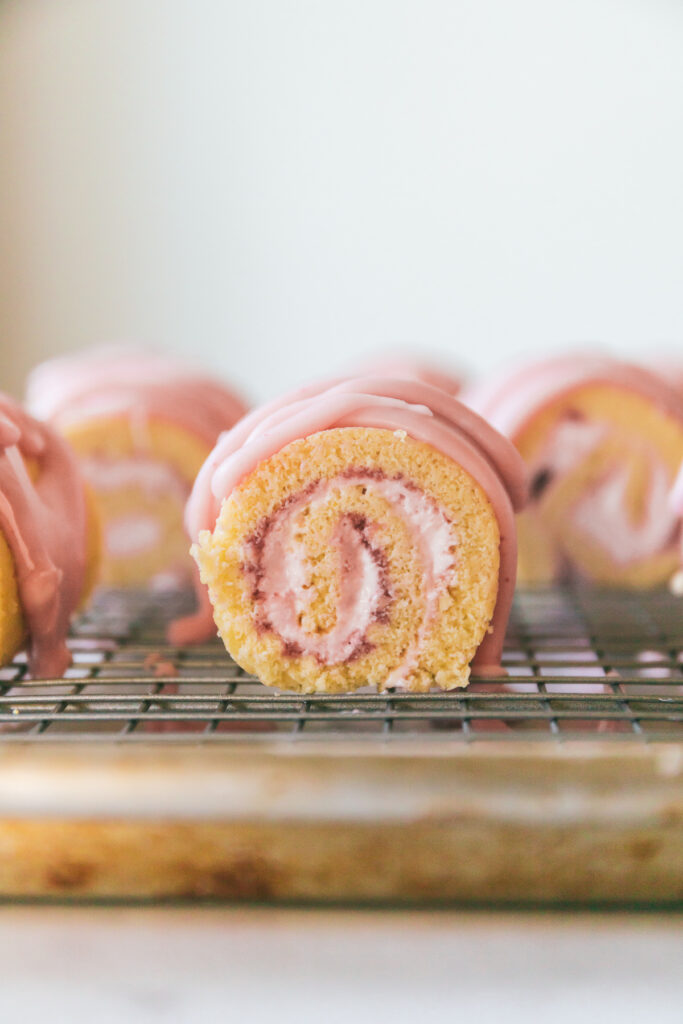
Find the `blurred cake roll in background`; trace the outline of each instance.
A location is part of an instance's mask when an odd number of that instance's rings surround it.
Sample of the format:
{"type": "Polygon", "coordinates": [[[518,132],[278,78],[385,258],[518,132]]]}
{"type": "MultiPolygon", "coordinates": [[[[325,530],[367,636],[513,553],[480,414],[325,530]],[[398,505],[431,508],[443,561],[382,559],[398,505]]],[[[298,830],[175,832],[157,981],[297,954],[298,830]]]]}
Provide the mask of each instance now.
{"type": "Polygon", "coordinates": [[[678,571],[671,577],[670,585],[672,592],[679,596],[683,596],[683,463],[682,463],[671,493],[669,501],[674,514],[678,519],[681,525],[679,556],[680,554],[678,571]]]}
{"type": "Polygon", "coordinates": [[[511,439],[528,465],[531,500],[518,520],[519,582],[534,584],[576,577],[611,586],[650,587],[666,583],[678,565],[681,524],[668,498],[683,456],[683,392],[649,370],[605,357],[581,356],[545,360],[501,375],[467,391],[463,399],[511,439]]]}
{"type": "Polygon", "coordinates": [[[330,385],[312,385],[251,413],[220,441],[199,475],[188,504],[187,523],[221,637],[235,661],[269,685],[304,692],[344,692],[370,683],[418,691],[467,685],[471,662],[479,673],[497,672],[514,587],[516,558],[514,510],[521,507],[525,494],[524,466],[514,447],[478,416],[443,391],[414,381],[367,377],[330,385]]]}
{"type": "Polygon", "coordinates": [[[677,358],[670,356],[666,357],[660,356],[655,362],[647,364],[649,369],[661,377],[667,382],[669,386],[673,387],[683,394],[683,357],[677,358]]]}
{"type": "Polygon", "coordinates": [[[672,490],[670,498],[670,502],[675,514],[683,518],[683,463],[682,463],[672,490]]]}
{"type": "Polygon", "coordinates": [[[184,506],[196,474],[221,432],[233,426],[247,410],[243,401],[232,390],[165,354],[120,345],[90,349],[41,364],[28,376],[27,404],[34,414],[48,421],[65,436],[78,456],[83,474],[96,495],[104,529],[104,557],[101,580],[109,586],[183,586],[190,582],[194,569],[182,520],[184,506]]]}
{"type": "Polygon", "coordinates": [[[100,537],[97,515],[77,461],[69,446],[53,429],[29,416],[13,399],[0,394],[0,664],[7,664],[22,648],[27,650],[29,672],[35,678],[60,677],[72,661],[66,642],[71,615],[86,598],[98,572],[100,537]]]}

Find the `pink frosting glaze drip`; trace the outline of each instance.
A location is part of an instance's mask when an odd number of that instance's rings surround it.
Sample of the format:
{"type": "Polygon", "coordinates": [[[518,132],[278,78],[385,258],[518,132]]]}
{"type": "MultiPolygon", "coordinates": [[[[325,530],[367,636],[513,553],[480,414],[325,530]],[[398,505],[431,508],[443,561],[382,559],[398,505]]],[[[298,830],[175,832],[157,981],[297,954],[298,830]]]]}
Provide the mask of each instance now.
{"type": "Polygon", "coordinates": [[[415,438],[429,443],[455,458],[453,452],[467,452],[468,461],[479,460],[500,480],[515,509],[521,508],[526,498],[526,476],[522,460],[512,445],[482,417],[439,389],[413,381],[369,377],[335,380],[314,384],[255,409],[221,438],[199,473],[186,508],[186,525],[191,537],[196,541],[200,530],[213,528],[222,501],[241,480],[261,462],[292,441],[332,427],[347,426],[370,426],[393,430],[402,429],[415,438]]]}
{"type": "Polygon", "coordinates": [[[603,356],[576,354],[531,363],[515,370],[501,373],[465,390],[462,395],[462,401],[485,417],[506,436],[516,438],[527,424],[550,404],[586,385],[599,384],[612,384],[635,392],[649,399],[663,411],[677,418],[683,418],[683,397],[679,391],[658,375],[642,367],[603,356]]]}
{"type": "MultiPolygon", "coordinates": [[[[197,477],[186,511],[186,525],[194,541],[202,530],[213,529],[222,501],[263,461],[296,439],[337,427],[356,426],[405,431],[410,437],[425,442],[453,459],[480,484],[490,501],[500,528],[500,566],[498,596],[490,629],[479,648],[473,663],[478,672],[499,671],[500,654],[514,589],[516,566],[516,538],[513,512],[522,507],[526,497],[526,481],[523,461],[512,445],[487,422],[444,391],[415,381],[368,377],[314,384],[257,409],[221,438],[197,477]]],[[[205,606],[192,620],[179,622],[171,633],[185,642],[202,640],[215,631],[205,606]]]]}
{"type": "Polygon", "coordinates": [[[65,641],[71,615],[76,608],[83,592],[87,552],[87,514],[83,481],[75,458],[66,444],[53,430],[33,419],[7,396],[0,396],[0,527],[13,555],[20,599],[28,633],[28,661],[31,674],[37,678],[60,677],[72,661],[65,641]],[[34,460],[37,466],[37,476],[33,483],[26,468],[25,459],[34,460]]]}
{"type": "Polygon", "coordinates": [[[462,379],[454,372],[450,372],[444,367],[414,357],[407,353],[395,352],[384,352],[357,363],[349,376],[370,376],[414,381],[438,388],[453,396],[457,395],[462,390],[462,379]]]}
{"type": "Polygon", "coordinates": [[[683,517],[683,463],[682,463],[669,499],[671,508],[679,516],[683,517]]]}
{"type": "Polygon", "coordinates": [[[120,345],[93,348],[45,362],[32,371],[27,382],[27,404],[33,414],[60,427],[72,422],[109,416],[126,415],[143,430],[147,419],[158,417],[179,424],[212,446],[221,432],[233,426],[247,411],[242,399],[222,384],[197,374],[196,369],[164,353],[120,345]]]}

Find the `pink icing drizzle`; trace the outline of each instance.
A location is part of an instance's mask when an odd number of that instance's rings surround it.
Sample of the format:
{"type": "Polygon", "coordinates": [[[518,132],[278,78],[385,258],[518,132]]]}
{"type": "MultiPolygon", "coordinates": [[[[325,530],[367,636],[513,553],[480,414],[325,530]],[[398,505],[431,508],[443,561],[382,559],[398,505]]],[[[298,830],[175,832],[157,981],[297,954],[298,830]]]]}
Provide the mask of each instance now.
{"type": "Polygon", "coordinates": [[[682,462],[680,469],[670,496],[670,504],[674,512],[683,518],[683,464],[682,462]]]}
{"type": "Polygon", "coordinates": [[[484,416],[500,431],[513,439],[518,436],[528,423],[551,404],[581,387],[594,384],[611,384],[631,390],[649,399],[664,411],[675,417],[683,418],[683,398],[677,389],[656,374],[642,367],[603,356],[576,354],[536,362],[492,377],[481,383],[465,390],[462,396],[463,402],[484,416]]]}
{"type": "MultiPolygon", "coordinates": [[[[526,480],[522,460],[512,445],[483,419],[442,390],[414,381],[367,377],[311,385],[252,412],[220,440],[199,473],[186,510],[186,526],[194,541],[203,529],[213,529],[222,501],[263,461],[294,440],[337,427],[356,426],[405,431],[412,438],[423,441],[452,458],[478,482],[490,500],[500,528],[500,566],[498,596],[489,632],[479,647],[473,663],[479,672],[498,671],[505,629],[513,595],[516,569],[516,538],[513,511],[522,507],[526,497],[526,480]]],[[[175,642],[201,641],[215,632],[208,602],[194,618],[176,623],[172,635],[175,642]]]]}
{"type": "Polygon", "coordinates": [[[75,458],[66,444],[53,430],[30,417],[9,396],[0,396],[0,527],[12,553],[18,582],[19,596],[28,632],[28,661],[31,674],[38,678],[61,676],[72,661],[65,641],[71,615],[76,608],[83,592],[87,552],[87,517],[84,484],[75,458]],[[25,458],[35,460],[39,471],[34,484],[26,471],[25,458]]]}
{"type": "Polygon", "coordinates": [[[349,376],[360,377],[368,376],[408,380],[426,384],[440,389],[455,397],[462,389],[462,379],[453,372],[448,372],[445,367],[433,364],[399,351],[381,353],[357,363],[349,376]]]}
{"type": "Polygon", "coordinates": [[[45,362],[32,371],[27,381],[27,404],[33,414],[62,428],[69,423],[124,414],[143,429],[147,419],[157,417],[177,423],[212,446],[221,432],[230,428],[247,411],[244,401],[224,385],[197,374],[195,368],[171,357],[166,353],[137,349],[131,346],[116,345],[97,347],[45,362]]]}

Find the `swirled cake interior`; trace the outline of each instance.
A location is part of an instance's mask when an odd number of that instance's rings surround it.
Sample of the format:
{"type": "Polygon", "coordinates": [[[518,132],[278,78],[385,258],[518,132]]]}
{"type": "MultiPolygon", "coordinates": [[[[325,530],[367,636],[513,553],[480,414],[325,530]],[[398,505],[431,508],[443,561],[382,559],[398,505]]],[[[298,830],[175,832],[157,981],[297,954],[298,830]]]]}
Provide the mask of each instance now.
{"type": "Polygon", "coordinates": [[[524,582],[544,582],[560,576],[564,569],[598,582],[639,587],[664,583],[677,567],[680,524],[667,498],[683,455],[683,422],[636,391],[603,383],[588,383],[558,398],[533,417],[515,441],[529,468],[531,503],[518,519],[519,577],[524,582]]]}

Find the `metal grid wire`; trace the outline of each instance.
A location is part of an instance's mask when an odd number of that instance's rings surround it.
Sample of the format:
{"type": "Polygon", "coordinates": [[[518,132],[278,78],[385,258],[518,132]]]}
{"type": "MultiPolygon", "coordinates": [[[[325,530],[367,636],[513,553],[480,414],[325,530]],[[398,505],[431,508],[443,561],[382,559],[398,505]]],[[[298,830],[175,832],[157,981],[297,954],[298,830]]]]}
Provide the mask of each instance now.
{"type": "Polygon", "coordinates": [[[73,628],[74,665],[61,680],[33,682],[25,678],[26,664],[22,656],[0,671],[0,740],[209,741],[292,739],[299,742],[325,734],[325,739],[451,739],[455,742],[567,740],[631,741],[683,740],[683,601],[665,592],[642,594],[576,589],[544,589],[517,592],[503,658],[508,678],[473,682],[466,690],[418,695],[395,691],[379,694],[372,688],[349,695],[299,696],[272,691],[234,665],[218,641],[194,648],[168,647],[164,640],[165,623],[181,610],[186,598],[110,591],[99,595],[92,608],[73,628]]]}

